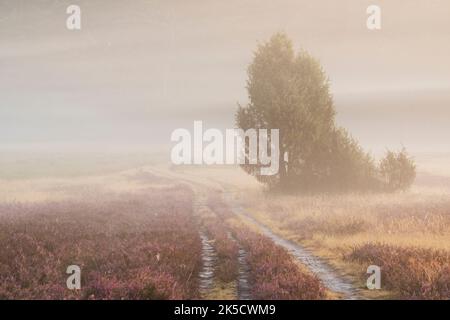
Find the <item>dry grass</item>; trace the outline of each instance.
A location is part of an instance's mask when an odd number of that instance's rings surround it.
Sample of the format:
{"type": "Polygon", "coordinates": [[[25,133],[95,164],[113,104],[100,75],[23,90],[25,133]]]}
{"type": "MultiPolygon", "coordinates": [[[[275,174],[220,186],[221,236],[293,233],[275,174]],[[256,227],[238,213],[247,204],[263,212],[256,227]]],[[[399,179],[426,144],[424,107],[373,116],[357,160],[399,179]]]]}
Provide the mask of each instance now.
{"type": "Polygon", "coordinates": [[[330,248],[335,244],[340,247],[352,246],[373,241],[384,242],[399,245],[414,245],[433,248],[450,249],[450,199],[446,194],[442,193],[424,195],[419,193],[412,192],[399,194],[357,195],[288,196],[273,196],[267,195],[253,198],[246,204],[259,218],[271,224],[276,228],[287,232],[298,240],[313,240],[318,241],[330,248]]]}
{"type": "Polygon", "coordinates": [[[450,253],[447,251],[442,251],[412,247],[407,248],[380,244],[365,244],[354,248],[350,254],[345,258],[349,260],[367,264],[380,266],[382,273],[382,277],[385,287],[399,293],[399,297],[409,299],[450,299],[450,253]]]}
{"type": "MultiPolygon", "coordinates": [[[[312,195],[308,196],[285,196],[257,195],[246,197],[248,209],[258,219],[286,237],[309,247],[318,255],[323,257],[340,270],[357,278],[364,272],[364,277],[368,264],[356,259],[360,266],[343,259],[356,248],[369,243],[380,243],[398,248],[420,248],[426,250],[440,249],[444,252],[450,252],[450,199],[445,192],[423,193],[416,191],[406,193],[386,194],[312,195]]],[[[430,264],[430,272],[434,267],[430,264]]],[[[360,277],[358,282],[362,284],[360,277]]],[[[422,298],[426,297],[425,293],[422,298]]]]}
{"type": "MultiPolygon", "coordinates": [[[[380,298],[389,299],[409,296],[399,292],[398,288],[386,284],[381,290],[364,290],[367,278],[366,269],[368,264],[357,259],[352,260],[344,258],[358,248],[367,244],[377,244],[388,245],[399,250],[415,249],[450,251],[450,206],[449,189],[446,183],[436,184],[435,177],[449,168],[443,161],[439,162],[439,172],[435,173],[436,167],[430,166],[431,170],[423,170],[435,157],[421,159],[419,169],[423,171],[418,176],[418,183],[410,192],[389,194],[354,194],[290,195],[270,194],[258,185],[251,185],[245,177],[237,178],[236,170],[232,168],[218,168],[206,170],[184,169],[185,173],[203,181],[211,181],[214,188],[222,186],[225,192],[233,192],[246,207],[249,213],[284,237],[297,242],[307,247],[330,263],[339,272],[352,278],[357,286],[362,289],[362,294],[367,298],[380,298]],[[430,181],[430,173],[434,177],[430,181]]],[[[444,175],[438,180],[446,182],[448,178],[444,175]]],[[[431,264],[429,272],[435,269],[431,264]]],[[[428,298],[424,293],[421,298],[428,298]]],[[[422,278],[413,276],[416,280],[422,278]]]]}

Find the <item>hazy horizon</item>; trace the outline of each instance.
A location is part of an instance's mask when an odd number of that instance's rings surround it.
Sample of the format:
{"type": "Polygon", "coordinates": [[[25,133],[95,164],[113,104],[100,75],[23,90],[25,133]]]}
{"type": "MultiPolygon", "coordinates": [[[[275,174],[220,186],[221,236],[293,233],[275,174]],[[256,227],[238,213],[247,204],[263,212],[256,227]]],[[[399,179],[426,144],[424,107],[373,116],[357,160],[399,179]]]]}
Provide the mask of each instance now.
{"type": "Polygon", "coordinates": [[[265,41],[275,32],[284,31],[291,37],[297,49],[302,47],[319,59],[329,77],[338,113],[337,122],[347,128],[367,150],[378,152],[386,147],[399,148],[403,145],[413,152],[429,151],[442,152],[450,150],[450,128],[447,121],[450,117],[450,20],[450,3],[443,1],[342,1],[322,0],[313,2],[296,0],[268,1],[163,1],[76,1],[82,10],[82,31],[68,31],[65,26],[66,8],[72,1],[19,1],[0,1],[0,146],[57,145],[100,145],[107,144],[156,146],[170,144],[170,133],[177,127],[192,127],[193,120],[203,120],[206,126],[224,128],[234,126],[233,119],[237,103],[246,104],[246,68],[258,43],[265,41]],[[366,9],[369,4],[382,4],[382,30],[369,32],[366,27],[366,9]]]}

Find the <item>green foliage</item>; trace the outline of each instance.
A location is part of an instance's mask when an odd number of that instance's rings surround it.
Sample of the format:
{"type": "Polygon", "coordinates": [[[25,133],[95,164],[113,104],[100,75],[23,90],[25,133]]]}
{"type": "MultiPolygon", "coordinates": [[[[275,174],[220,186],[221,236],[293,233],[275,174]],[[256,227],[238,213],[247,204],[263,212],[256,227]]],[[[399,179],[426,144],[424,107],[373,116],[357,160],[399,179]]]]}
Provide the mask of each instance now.
{"type": "Polygon", "coordinates": [[[381,160],[380,165],[380,174],[382,179],[384,183],[385,188],[392,191],[397,190],[404,190],[410,187],[414,181],[416,176],[416,168],[414,162],[411,158],[407,153],[405,149],[403,149],[396,153],[388,150],[385,157],[381,160]]]}
{"type": "Polygon", "coordinates": [[[378,188],[377,169],[370,154],[366,153],[352,136],[343,128],[339,128],[334,131],[332,149],[329,155],[331,162],[331,173],[328,183],[333,185],[335,190],[368,190],[378,188]]]}
{"type": "Polygon", "coordinates": [[[329,191],[361,190],[378,189],[382,186],[376,166],[371,156],[362,150],[357,141],[352,138],[346,130],[335,125],[335,109],[329,87],[329,81],[319,62],[303,50],[296,54],[291,42],[285,34],[277,33],[269,41],[258,46],[252,63],[249,67],[247,86],[249,101],[247,106],[239,106],[236,116],[237,127],[246,130],[250,128],[280,129],[280,169],[278,175],[266,176],[259,175],[259,165],[242,164],[244,170],[272,188],[277,188],[285,190],[329,191]],[[285,163],[284,152],[288,152],[289,160],[285,163]]]}

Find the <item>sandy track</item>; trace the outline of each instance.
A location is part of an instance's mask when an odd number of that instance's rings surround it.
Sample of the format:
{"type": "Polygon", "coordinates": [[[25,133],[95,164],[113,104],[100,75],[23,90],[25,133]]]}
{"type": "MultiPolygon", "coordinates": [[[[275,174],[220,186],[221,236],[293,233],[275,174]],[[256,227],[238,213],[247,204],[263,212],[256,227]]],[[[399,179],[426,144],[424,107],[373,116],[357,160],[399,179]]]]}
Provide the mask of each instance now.
{"type": "Polygon", "coordinates": [[[325,287],[334,292],[339,294],[343,299],[352,300],[359,299],[356,288],[353,285],[349,280],[342,277],[336,272],[326,263],[319,258],[315,256],[303,247],[276,234],[270,229],[246,213],[244,209],[238,205],[235,201],[231,200],[228,193],[223,196],[232,209],[234,213],[250,221],[259,228],[262,233],[278,245],[284,248],[296,259],[303,264],[322,281],[325,287]]]}
{"type": "Polygon", "coordinates": [[[187,183],[191,186],[198,196],[205,197],[212,188],[222,190],[225,203],[232,209],[235,214],[249,221],[259,228],[262,233],[278,245],[286,249],[295,259],[303,264],[314,274],[318,277],[326,288],[333,292],[338,294],[343,299],[352,300],[361,299],[356,288],[351,281],[342,276],[324,261],[307,250],[303,247],[276,234],[269,228],[248,214],[233,197],[233,193],[228,190],[216,180],[210,179],[203,179],[199,181],[195,176],[171,172],[171,176],[181,180],[187,183]]]}

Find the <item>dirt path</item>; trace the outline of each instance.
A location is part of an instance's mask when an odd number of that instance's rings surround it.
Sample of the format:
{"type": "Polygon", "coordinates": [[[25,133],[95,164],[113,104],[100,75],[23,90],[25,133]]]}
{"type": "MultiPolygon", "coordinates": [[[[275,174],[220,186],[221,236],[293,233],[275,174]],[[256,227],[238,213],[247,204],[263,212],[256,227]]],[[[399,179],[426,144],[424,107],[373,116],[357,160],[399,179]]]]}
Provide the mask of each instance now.
{"type": "Polygon", "coordinates": [[[202,297],[208,297],[211,293],[214,287],[214,273],[217,262],[217,254],[211,242],[208,238],[204,233],[200,233],[200,237],[202,242],[202,261],[203,265],[202,269],[199,274],[200,283],[199,284],[200,293],[202,297]]]}
{"type": "Polygon", "coordinates": [[[250,269],[247,263],[247,253],[241,246],[239,249],[238,262],[239,262],[238,279],[238,300],[251,300],[251,289],[249,279],[250,269]]]}
{"type": "MultiPolygon", "coordinates": [[[[276,244],[286,249],[292,256],[311,270],[322,282],[328,289],[340,295],[341,299],[353,300],[362,298],[358,294],[357,290],[351,281],[342,276],[321,259],[315,256],[305,248],[276,234],[269,228],[249,215],[245,211],[233,197],[233,192],[231,192],[221,183],[212,179],[203,179],[201,182],[194,177],[188,175],[171,173],[171,175],[181,179],[193,187],[197,195],[206,196],[212,186],[217,190],[219,188],[223,190],[224,200],[234,212],[239,216],[250,221],[260,229],[262,233],[272,240],[276,244]]],[[[240,252],[240,261],[242,261],[242,271],[244,276],[246,265],[245,260],[246,252],[240,252]]],[[[239,279],[239,283],[245,288],[245,284],[249,279],[245,276],[239,279]]],[[[238,294],[240,299],[242,295],[238,294]]]]}
{"type": "Polygon", "coordinates": [[[352,300],[359,299],[356,289],[350,281],[340,276],[327,264],[304,248],[299,245],[281,237],[273,232],[272,230],[246,213],[245,210],[236,203],[229,194],[224,194],[225,200],[237,215],[249,220],[260,229],[262,233],[278,245],[284,248],[299,261],[306,266],[321,280],[325,287],[332,291],[341,295],[343,299],[352,300]]]}
{"type": "Polygon", "coordinates": [[[237,290],[238,300],[251,300],[251,287],[249,279],[250,277],[250,268],[247,262],[247,253],[245,250],[231,234],[229,234],[230,239],[235,242],[238,246],[238,271],[237,286],[237,290]]]}

